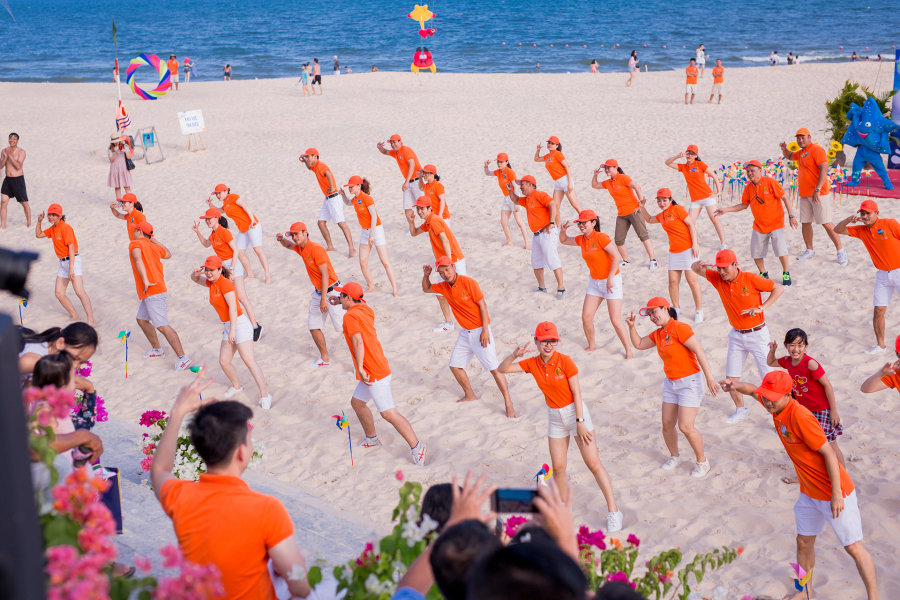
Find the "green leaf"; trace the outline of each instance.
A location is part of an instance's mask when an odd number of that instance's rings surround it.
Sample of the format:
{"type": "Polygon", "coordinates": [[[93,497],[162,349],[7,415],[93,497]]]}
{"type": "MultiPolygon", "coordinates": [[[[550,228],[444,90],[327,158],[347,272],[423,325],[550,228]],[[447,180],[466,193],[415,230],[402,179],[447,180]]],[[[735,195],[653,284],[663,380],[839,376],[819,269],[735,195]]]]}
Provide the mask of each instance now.
{"type": "Polygon", "coordinates": [[[81,526],[76,522],[67,517],[59,515],[47,515],[42,518],[43,529],[45,544],[48,547],[53,546],[68,545],[80,550],[77,539],[81,526]]]}
{"type": "Polygon", "coordinates": [[[381,540],[380,544],[381,552],[384,554],[393,554],[397,547],[397,539],[392,536],[387,536],[381,540]]]}
{"type": "Polygon", "coordinates": [[[308,570],[307,581],[310,587],[315,587],[318,583],[322,581],[322,577],[321,568],[318,566],[314,566],[308,570]]]}

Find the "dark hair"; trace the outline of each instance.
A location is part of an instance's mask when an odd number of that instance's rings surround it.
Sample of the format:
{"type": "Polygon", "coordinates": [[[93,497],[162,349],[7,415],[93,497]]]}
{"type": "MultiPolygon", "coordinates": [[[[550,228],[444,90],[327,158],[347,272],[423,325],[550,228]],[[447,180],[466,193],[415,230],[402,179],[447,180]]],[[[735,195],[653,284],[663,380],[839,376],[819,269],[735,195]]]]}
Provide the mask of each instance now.
{"type": "Polygon", "coordinates": [[[636,49],[635,51],[634,49],[631,54],[632,57],[636,57],[637,53],[636,49]]]}
{"type": "Polygon", "coordinates": [[[30,330],[23,329],[23,338],[26,343],[52,343],[58,338],[62,337],[66,346],[74,348],[97,347],[99,340],[96,330],[91,326],[82,322],[75,322],[62,329],[58,327],[50,328],[40,333],[36,334],[30,330]]]}
{"type": "Polygon", "coordinates": [[[608,581],[600,587],[599,586],[594,600],[646,600],[644,596],[639,593],[629,585],[620,581],[608,581]]]}
{"type": "Polygon", "coordinates": [[[33,373],[32,384],[36,387],[43,387],[47,385],[52,385],[60,389],[66,387],[70,382],[73,361],[70,354],[64,351],[54,354],[49,354],[39,359],[34,366],[33,373]]]}
{"type": "Polygon", "coordinates": [[[599,218],[589,220],[594,223],[593,228],[594,231],[601,232],[599,218]]]}
{"type": "Polygon", "coordinates": [[[356,304],[358,304],[362,303],[363,299],[363,294],[360,295],[360,299],[358,300],[349,295],[344,292],[340,292],[340,297],[344,297],[345,296],[350,299],[350,300],[356,304]]]}
{"type": "Polygon", "coordinates": [[[554,543],[521,543],[505,547],[482,559],[471,571],[468,588],[469,598],[476,600],[518,600],[525,597],[531,600],[582,600],[585,596],[587,584],[585,576],[577,564],[554,543]]]}
{"type": "Polygon", "coordinates": [[[232,275],[232,271],[227,267],[223,265],[221,268],[222,274],[225,278],[230,280],[232,275]]]}
{"type": "Polygon", "coordinates": [[[135,208],[140,212],[143,213],[144,211],[142,204],[138,201],[136,200],[134,203],[135,208]]]}
{"type": "Polygon", "coordinates": [[[510,541],[509,545],[528,543],[535,544],[543,544],[556,545],[556,543],[550,535],[540,526],[533,521],[529,521],[518,528],[515,534],[510,541]]]}
{"type": "Polygon", "coordinates": [[[447,600],[465,600],[467,583],[474,565],[483,557],[503,547],[500,541],[481,521],[467,520],[452,526],[439,536],[433,545],[429,561],[437,588],[447,600]]]}
{"type": "Polygon", "coordinates": [[[371,186],[370,182],[365,178],[362,178],[361,191],[366,194],[370,194],[371,186]]]}
{"type": "Polygon", "coordinates": [[[616,167],[618,174],[622,174],[624,175],[625,173],[621,167],[619,166],[616,167]]]}
{"type": "Polygon", "coordinates": [[[228,229],[228,222],[227,218],[223,215],[219,215],[218,221],[219,225],[226,229],[228,229]]]}
{"type": "Polygon", "coordinates": [[[20,139],[19,135],[17,133],[11,132],[8,137],[10,137],[14,136],[18,139],[20,139]]]}
{"type": "Polygon", "coordinates": [[[416,50],[416,52],[422,52],[422,47],[417,47],[416,50]]]}
{"type": "Polygon", "coordinates": [[[422,503],[421,512],[422,516],[426,514],[438,523],[437,532],[441,532],[449,518],[452,505],[452,484],[448,483],[442,483],[430,487],[425,494],[422,503]]]}
{"type": "Polygon", "coordinates": [[[428,52],[428,48],[427,47],[423,47],[423,52],[428,52]]]}
{"type": "Polygon", "coordinates": [[[440,177],[439,175],[435,173],[434,176],[434,180],[436,181],[440,181],[440,177]]]}
{"type": "Polygon", "coordinates": [[[809,345],[807,333],[803,330],[799,328],[793,328],[788,331],[785,336],[784,343],[786,345],[793,342],[799,340],[803,345],[809,345]]]}
{"type": "Polygon", "coordinates": [[[695,62],[695,58],[691,58],[690,61],[691,62],[695,62]]]}
{"type": "Polygon", "coordinates": [[[253,416],[252,410],[240,402],[234,401],[220,401],[201,407],[197,412],[188,427],[191,441],[208,468],[219,466],[231,459],[236,448],[244,442],[248,429],[248,422],[253,416]]]}
{"type": "Polygon", "coordinates": [[[314,62],[318,64],[318,59],[316,58],[314,58],[314,62]]]}
{"type": "Polygon", "coordinates": [[[560,142],[558,145],[557,143],[557,147],[556,151],[562,152],[562,145],[560,142]]]}
{"type": "Polygon", "coordinates": [[[671,307],[670,306],[667,310],[667,311],[671,319],[675,319],[677,322],[678,318],[678,314],[675,308],[671,307]]]}

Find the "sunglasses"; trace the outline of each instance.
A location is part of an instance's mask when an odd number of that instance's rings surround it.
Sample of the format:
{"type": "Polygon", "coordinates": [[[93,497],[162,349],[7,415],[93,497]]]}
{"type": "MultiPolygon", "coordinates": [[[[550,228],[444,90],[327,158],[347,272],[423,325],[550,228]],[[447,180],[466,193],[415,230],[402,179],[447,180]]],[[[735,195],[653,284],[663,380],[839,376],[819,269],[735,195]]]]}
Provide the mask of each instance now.
{"type": "Polygon", "coordinates": [[[549,345],[554,346],[558,344],[560,340],[552,340],[541,340],[540,339],[539,344],[544,345],[549,345]]]}

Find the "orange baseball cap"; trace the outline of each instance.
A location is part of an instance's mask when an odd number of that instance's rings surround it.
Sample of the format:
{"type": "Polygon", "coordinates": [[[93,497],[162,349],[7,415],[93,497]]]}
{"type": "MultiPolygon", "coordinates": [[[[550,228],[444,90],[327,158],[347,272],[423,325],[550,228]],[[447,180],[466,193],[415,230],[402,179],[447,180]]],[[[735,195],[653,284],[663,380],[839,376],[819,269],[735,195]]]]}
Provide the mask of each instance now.
{"type": "Polygon", "coordinates": [[[344,187],[349,187],[355,185],[360,185],[364,182],[363,181],[362,177],[358,176],[353,176],[349,179],[348,183],[343,186],[344,187]]]}
{"type": "Polygon", "coordinates": [[[584,222],[597,219],[596,213],[592,210],[584,210],[579,213],[578,217],[574,222],[584,222]]]}
{"type": "Polygon", "coordinates": [[[215,188],[214,192],[217,193],[225,191],[228,191],[228,187],[224,184],[218,184],[215,188]]]}
{"type": "Polygon", "coordinates": [[[726,267],[738,261],[737,260],[735,253],[729,249],[719,251],[716,255],[715,266],[718,267],[726,267]]]}
{"type": "Polygon", "coordinates": [[[148,235],[152,236],[154,230],[152,225],[148,222],[144,221],[145,222],[138,223],[135,228],[148,235]]]}
{"type": "Polygon", "coordinates": [[[743,165],[745,169],[750,166],[755,166],[761,168],[762,168],[762,164],[757,160],[752,160],[747,162],[743,165]]]}
{"type": "Polygon", "coordinates": [[[47,214],[56,214],[61,216],[64,214],[61,205],[54,203],[49,206],[47,210],[47,214]]]}
{"type": "Polygon", "coordinates": [[[434,174],[438,173],[436,167],[432,164],[428,164],[423,167],[423,172],[426,172],[434,174]]]}
{"type": "Polygon", "coordinates": [[[538,325],[535,331],[534,337],[541,341],[552,339],[559,339],[559,335],[556,327],[553,323],[546,321],[538,324],[538,325]]]}
{"type": "Polygon", "coordinates": [[[210,207],[205,213],[205,214],[198,218],[205,219],[210,219],[208,218],[218,219],[221,215],[221,211],[214,207],[210,207]]]}
{"type": "Polygon", "coordinates": [[[508,161],[509,159],[507,153],[499,153],[496,158],[498,160],[508,161]]]}
{"type": "Polygon", "coordinates": [[[898,352],[900,352],[900,335],[897,336],[895,343],[895,350],[898,352]]]}
{"type": "Polygon", "coordinates": [[[203,266],[206,268],[213,269],[222,268],[223,264],[221,259],[217,256],[209,256],[205,261],[203,266]]]}
{"type": "Polygon", "coordinates": [[[342,293],[356,300],[366,303],[366,301],[362,298],[364,290],[358,283],[351,281],[342,286],[334,287],[335,291],[342,293]]]}
{"type": "Polygon", "coordinates": [[[668,188],[661,188],[657,191],[656,196],[657,198],[662,197],[670,198],[672,197],[672,193],[670,189],[668,188]]]}
{"type": "Polygon", "coordinates": [[[666,299],[662,297],[654,297],[648,302],[646,307],[640,309],[638,313],[642,316],[648,316],[648,309],[656,307],[663,307],[669,310],[670,304],[666,299]]]}
{"type": "Polygon", "coordinates": [[[307,228],[305,224],[301,222],[296,222],[291,225],[289,232],[292,233],[296,233],[302,231],[307,231],[307,228]]]}
{"type": "Polygon", "coordinates": [[[559,143],[559,138],[556,136],[550,136],[547,141],[558,145],[559,143]]]}
{"type": "Polygon", "coordinates": [[[608,159],[604,164],[604,166],[614,167],[618,167],[618,162],[614,159],[608,159]]]}
{"type": "Polygon", "coordinates": [[[427,196],[422,196],[417,199],[417,201],[414,206],[421,207],[432,207],[431,201],[427,196]]]}
{"type": "Polygon", "coordinates": [[[452,259],[447,256],[442,256],[437,259],[435,263],[435,267],[436,269],[441,266],[449,266],[453,264],[452,259]]]}
{"type": "Polygon", "coordinates": [[[137,202],[137,198],[135,194],[131,193],[125,193],[120,200],[123,202],[126,202],[133,203],[137,202]]]}
{"type": "Polygon", "coordinates": [[[866,200],[861,203],[859,210],[871,213],[880,211],[876,202],[872,200],[866,200]]]}
{"type": "Polygon", "coordinates": [[[695,154],[699,154],[699,150],[697,145],[692,144],[687,147],[687,148],[685,152],[691,152],[695,154]]]}
{"type": "Polygon", "coordinates": [[[515,183],[521,185],[521,183],[525,182],[529,182],[530,183],[536,187],[536,181],[534,177],[530,175],[527,175],[521,178],[522,179],[515,180],[515,183]]]}
{"type": "Polygon", "coordinates": [[[389,138],[389,141],[402,141],[401,135],[395,134],[389,138]]]}
{"type": "Polygon", "coordinates": [[[764,377],[762,383],[754,392],[772,401],[780,400],[785,395],[791,393],[793,386],[793,378],[785,371],[777,370],[769,373],[764,377]]]}
{"type": "Polygon", "coordinates": [[[806,128],[799,128],[795,134],[795,138],[796,136],[805,135],[811,135],[810,131],[806,128]]]}
{"type": "Polygon", "coordinates": [[[319,153],[317,149],[313,148],[308,148],[301,156],[301,157],[308,156],[312,155],[319,156],[319,153]]]}

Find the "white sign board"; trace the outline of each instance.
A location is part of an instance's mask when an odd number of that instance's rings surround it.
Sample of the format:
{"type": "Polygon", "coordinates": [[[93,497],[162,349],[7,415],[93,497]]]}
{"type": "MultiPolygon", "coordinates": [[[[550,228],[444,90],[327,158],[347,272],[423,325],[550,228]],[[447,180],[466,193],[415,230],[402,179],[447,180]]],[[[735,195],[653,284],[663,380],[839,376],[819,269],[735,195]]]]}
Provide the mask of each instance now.
{"type": "Polygon", "coordinates": [[[182,134],[186,135],[205,132],[205,125],[201,109],[177,113],[182,134]]]}

